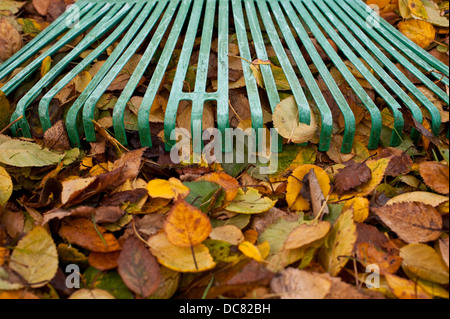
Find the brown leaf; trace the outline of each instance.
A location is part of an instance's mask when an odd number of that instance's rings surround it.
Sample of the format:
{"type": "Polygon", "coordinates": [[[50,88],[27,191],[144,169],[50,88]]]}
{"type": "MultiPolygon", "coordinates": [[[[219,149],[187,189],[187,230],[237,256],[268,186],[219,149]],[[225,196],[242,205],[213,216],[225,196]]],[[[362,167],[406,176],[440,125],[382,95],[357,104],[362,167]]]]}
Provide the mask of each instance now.
{"type": "Polygon", "coordinates": [[[329,213],[328,206],[323,204],[327,201],[326,200],[325,195],[322,190],[320,186],[319,182],[313,168],[311,168],[308,173],[304,176],[303,181],[303,186],[300,192],[301,196],[309,201],[313,213],[312,216],[315,217],[319,214],[325,215],[329,213]]]}
{"type": "Polygon", "coordinates": [[[50,5],[51,0],[32,0],[33,5],[37,12],[41,15],[46,16],[50,5]]]}
{"type": "Polygon", "coordinates": [[[148,193],[147,189],[143,188],[137,188],[137,189],[118,192],[105,196],[100,203],[101,205],[110,206],[120,205],[127,202],[134,203],[136,202],[144,196],[148,194],[148,193]]]}
{"type": "Polygon", "coordinates": [[[401,265],[403,260],[401,257],[397,256],[390,255],[376,248],[372,245],[368,243],[362,243],[357,246],[357,257],[360,262],[365,266],[372,264],[377,264],[380,270],[380,274],[389,273],[393,274],[397,272],[401,265]]]}
{"type": "Polygon", "coordinates": [[[124,242],[123,249],[118,259],[118,271],[122,279],[129,289],[142,296],[147,297],[157,290],[161,279],[161,277],[159,265],[156,259],[140,240],[135,237],[130,237],[124,242]]]}
{"type": "Polygon", "coordinates": [[[118,251],[114,251],[112,252],[105,253],[95,252],[91,252],[89,255],[88,259],[89,265],[96,268],[97,269],[104,271],[112,269],[117,268],[118,265],[117,260],[119,256],[120,252],[118,251]]]}
{"type": "Polygon", "coordinates": [[[272,291],[281,297],[281,299],[324,299],[331,289],[332,284],[331,280],[324,278],[318,273],[301,270],[293,268],[286,268],[273,278],[270,285],[272,291]]]}
{"type": "Polygon", "coordinates": [[[365,162],[357,163],[352,160],[346,163],[346,167],[342,169],[336,174],[335,179],[335,185],[337,193],[341,195],[345,192],[358,186],[370,180],[371,176],[371,171],[365,162]]]}
{"type": "Polygon", "coordinates": [[[59,231],[60,236],[64,238],[71,243],[95,252],[103,252],[103,253],[121,250],[121,246],[112,233],[106,233],[106,231],[103,227],[99,226],[94,227],[94,223],[90,220],[83,218],[78,218],[62,225],[59,231]]]}
{"type": "Polygon", "coordinates": [[[438,211],[434,207],[418,202],[406,202],[404,203],[396,203],[392,205],[379,207],[373,209],[376,215],[393,231],[403,240],[409,243],[418,243],[436,240],[440,236],[442,232],[441,230],[443,225],[442,218],[438,211]]]}
{"type": "Polygon", "coordinates": [[[45,147],[51,150],[60,151],[67,150],[71,149],[69,138],[62,120],[60,120],[47,130],[45,132],[43,138],[44,147],[45,147]]]}
{"type": "Polygon", "coordinates": [[[425,184],[434,190],[442,194],[449,194],[449,167],[444,164],[436,162],[429,161],[427,162],[421,162],[419,168],[420,174],[424,180],[425,184]]]}
{"type": "Polygon", "coordinates": [[[383,158],[389,158],[391,159],[386,170],[385,174],[388,176],[396,177],[400,175],[404,175],[409,173],[413,164],[414,164],[410,156],[401,150],[391,147],[383,149],[377,157],[378,159],[383,158]]]}
{"type": "Polygon", "coordinates": [[[120,179],[122,182],[126,180],[132,180],[136,178],[139,173],[143,158],[144,152],[147,148],[140,148],[123,154],[119,159],[115,161],[113,166],[113,170],[121,169],[121,174],[120,179]]]}
{"type": "Polygon", "coordinates": [[[22,38],[20,34],[5,17],[1,17],[0,20],[0,60],[6,61],[9,58],[15,53],[22,48],[23,44],[22,38]]]}

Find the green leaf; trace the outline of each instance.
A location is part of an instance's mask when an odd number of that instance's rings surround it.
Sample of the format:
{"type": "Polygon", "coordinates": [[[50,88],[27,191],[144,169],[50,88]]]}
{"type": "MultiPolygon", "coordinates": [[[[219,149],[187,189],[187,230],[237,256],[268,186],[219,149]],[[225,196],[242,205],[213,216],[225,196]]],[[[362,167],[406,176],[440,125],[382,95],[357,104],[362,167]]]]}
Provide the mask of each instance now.
{"type": "Polygon", "coordinates": [[[103,272],[93,267],[88,267],[83,275],[83,279],[84,279],[86,283],[86,287],[92,288],[96,288],[108,291],[111,294],[118,299],[133,299],[133,295],[132,293],[125,284],[120,276],[117,271],[103,272]]]}
{"type": "Polygon", "coordinates": [[[260,193],[254,188],[248,188],[246,192],[241,188],[240,188],[235,198],[228,205],[225,209],[228,211],[244,214],[255,214],[264,212],[268,210],[274,206],[276,202],[267,197],[262,197],[260,193]]]}
{"type": "Polygon", "coordinates": [[[0,119],[0,131],[4,129],[9,123],[10,121],[11,111],[11,107],[9,102],[5,94],[1,91],[0,92],[0,113],[2,116],[0,119]]]}
{"type": "Polygon", "coordinates": [[[213,207],[216,202],[219,193],[224,193],[220,186],[216,183],[208,181],[195,181],[193,182],[184,182],[183,184],[190,189],[189,194],[185,200],[192,205],[200,209],[205,213],[209,211],[213,207]]]}
{"type": "Polygon", "coordinates": [[[40,167],[58,164],[64,157],[66,153],[58,154],[50,151],[41,147],[35,143],[33,143],[16,139],[13,139],[0,144],[0,163],[18,167],[40,167]]]}

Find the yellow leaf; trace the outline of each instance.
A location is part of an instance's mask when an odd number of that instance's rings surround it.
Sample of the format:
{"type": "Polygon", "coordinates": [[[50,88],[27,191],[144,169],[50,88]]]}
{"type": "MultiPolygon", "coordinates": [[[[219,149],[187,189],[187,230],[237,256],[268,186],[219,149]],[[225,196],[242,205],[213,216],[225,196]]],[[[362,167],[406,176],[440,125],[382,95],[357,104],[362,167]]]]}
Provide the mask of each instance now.
{"type": "Polygon", "coordinates": [[[449,274],[447,266],[441,261],[441,258],[437,252],[431,247],[425,244],[417,243],[419,244],[410,244],[405,246],[400,249],[400,255],[403,259],[402,266],[407,273],[411,273],[416,276],[429,281],[444,285],[449,283],[449,274]]]}
{"type": "Polygon", "coordinates": [[[97,164],[90,169],[89,174],[91,176],[97,176],[101,174],[109,172],[113,170],[113,163],[109,162],[103,163],[101,163],[97,164]]]}
{"type": "Polygon", "coordinates": [[[370,204],[368,199],[364,197],[355,197],[345,202],[345,204],[342,210],[353,209],[355,222],[362,223],[366,220],[369,215],[369,204],[370,204]]]}
{"type": "Polygon", "coordinates": [[[46,229],[41,226],[37,226],[22,238],[14,249],[11,256],[10,268],[19,274],[33,287],[42,287],[55,276],[58,268],[58,259],[56,246],[52,238],[46,229]]]}
{"type": "Polygon", "coordinates": [[[284,249],[293,249],[302,247],[307,245],[317,240],[324,238],[328,233],[331,227],[330,223],[326,221],[320,221],[316,224],[303,224],[294,229],[288,236],[284,244],[284,249]]]}
{"type": "Polygon", "coordinates": [[[202,213],[202,211],[179,198],[168,215],[164,225],[164,230],[169,241],[173,244],[180,247],[190,247],[200,243],[208,237],[212,229],[210,221],[206,214],[202,213]]]}
{"type": "Polygon", "coordinates": [[[42,79],[50,70],[52,62],[52,60],[50,56],[46,56],[43,60],[41,66],[41,68],[40,75],[42,79]]]}
{"type": "Polygon", "coordinates": [[[410,19],[412,20],[403,21],[399,23],[398,28],[400,32],[401,32],[411,40],[415,43],[422,48],[426,48],[434,41],[436,33],[435,29],[431,23],[422,20],[410,19]]]}
{"type": "Polygon", "coordinates": [[[290,142],[297,143],[304,143],[310,141],[314,137],[317,127],[317,123],[313,112],[311,110],[310,124],[299,123],[299,111],[294,96],[291,96],[285,99],[279,104],[275,108],[273,116],[273,123],[279,134],[290,142]]]}
{"type": "Polygon", "coordinates": [[[215,263],[206,246],[202,244],[195,245],[191,248],[175,246],[168,240],[165,233],[162,231],[155,235],[151,236],[147,242],[153,255],[157,258],[158,262],[170,269],[180,272],[201,272],[215,267],[215,263]],[[192,251],[194,252],[196,264],[192,255],[192,251]]]}
{"type": "Polygon", "coordinates": [[[233,225],[222,225],[224,226],[220,226],[213,228],[209,236],[211,239],[224,241],[233,245],[237,245],[245,240],[244,235],[241,230],[237,227],[233,225]]]}
{"type": "Polygon", "coordinates": [[[148,182],[147,187],[148,192],[151,197],[156,198],[174,199],[180,196],[183,198],[187,197],[189,193],[189,188],[183,185],[181,181],[173,177],[168,180],[158,179],[154,179],[148,182]]]}
{"type": "Polygon", "coordinates": [[[356,225],[353,218],[353,210],[347,210],[340,215],[329,234],[325,243],[319,252],[319,261],[326,271],[330,273],[331,276],[336,276],[346,264],[353,252],[354,245],[357,239],[356,230],[356,225]]]}
{"type": "Polygon", "coordinates": [[[267,255],[270,249],[270,245],[268,248],[268,243],[266,242],[263,244],[262,249],[264,252],[265,257],[260,250],[259,248],[247,241],[243,241],[245,242],[240,243],[238,247],[239,250],[246,256],[255,260],[259,262],[262,262],[267,255]]]}
{"type": "Polygon", "coordinates": [[[116,299],[112,294],[105,290],[96,288],[94,289],[80,289],[75,291],[68,299],[116,299]]]}
{"type": "Polygon", "coordinates": [[[260,193],[254,188],[247,188],[246,192],[241,188],[239,188],[237,194],[233,200],[224,208],[228,211],[244,214],[255,214],[264,212],[268,210],[274,206],[277,200],[272,201],[269,197],[262,197],[260,193]]]}
{"type": "Polygon", "coordinates": [[[9,199],[12,193],[13,189],[13,185],[12,180],[10,176],[6,170],[1,166],[0,167],[0,206],[1,206],[6,203],[9,199]]]}
{"type": "Polygon", "coordinates": [[[81,71],[73,80],[73,81],[75,84],[75,90],[80,93],[83,92],[92,79],[92,78],[91,74],[87,71],[81,71]]]}
{"type": "Polygon", "coordinates": [[[408,0],[408,6],[412,14],[425,20],[429,19],[428,18],[428,14],[426,9],[421,0],[408,0]]]}
{"type": "Polygon", "coordinates": [[[286,193],[286,200],[291,210],[304,211],[310,210],[310,206],[307,200],[303,198],[300,194],[303,185],[302,181],[305,175],[313,168],[321,189],[325,197],[329,194],[331,188],[329,178],[326,172],[321,168],[317,166],[309,164],[305,164],[307,165],[302,165],[296,168],[288,179],[286,193]]]}
{"type": "Polygon", "coordinates": [[[392,291],[395,296],[400,299],[430,299],[431,297],[425,292],[421,286],[410,280],[404,278],[389,274],[385,274],[386,281],[388,285],[392,291]]]}
{"type": "Polygon", "coordinates": [[[392,198],[386,202],[386,205],[391,205],[396,203],[407,202],[421,202],[427,205],[430,205],[437,208],[441,204],[449,201],[449,197],[427,192],[417,191],[415,192],[411,192],[402,194],[392,198]]]}

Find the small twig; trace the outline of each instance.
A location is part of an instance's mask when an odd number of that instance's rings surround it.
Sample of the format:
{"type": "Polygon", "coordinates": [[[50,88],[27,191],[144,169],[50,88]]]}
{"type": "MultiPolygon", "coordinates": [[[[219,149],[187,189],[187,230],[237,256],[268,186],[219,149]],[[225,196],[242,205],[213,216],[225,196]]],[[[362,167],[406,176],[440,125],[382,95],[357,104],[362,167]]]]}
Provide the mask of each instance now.
{"type": "Polygon", "coordinates": [[[23,118],[23,115],[21,115],[21,116],[9,124],[3,129],[0,132],[0,134],[2,134],[13,125],[23,118]]]}

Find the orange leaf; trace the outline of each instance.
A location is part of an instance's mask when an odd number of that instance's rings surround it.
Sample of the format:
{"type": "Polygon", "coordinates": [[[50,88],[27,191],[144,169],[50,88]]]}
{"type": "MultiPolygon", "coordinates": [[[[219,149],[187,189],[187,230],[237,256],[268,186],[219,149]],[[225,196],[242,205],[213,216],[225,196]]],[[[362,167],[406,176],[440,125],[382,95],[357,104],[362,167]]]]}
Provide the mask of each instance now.
{"type": "Polygon", "coordinates": [[[94,223],[90,220],[84,218],[80,218],[71,221],[67,224],[63,224],[59,231],[60,236],[72,243],[95,252],[109,252],[121,250],[121,246],[112,233],[106,233],[106,231],[103,227],[99,226],[94,227],[94,223]]]}
{"type": "Polygon", "coordinates": [[[167,217],[164,228],[168,240],[173,244],[180,247],[191,247],[204,241],[209,235],[212,229],[209,218],[197,208],[189,204],[182,199],[178,199],[167,217]]]}
{"type": "Polygon", "coordinates": [[[225,189],[225,200],[226,202],[230,202],[234,199],[238,192],[238,190],[240,186],[237,180],[224,172],[216,172],[205,175],[198,180],[204,180],[217,183],[218,184],[225,189]]]}

